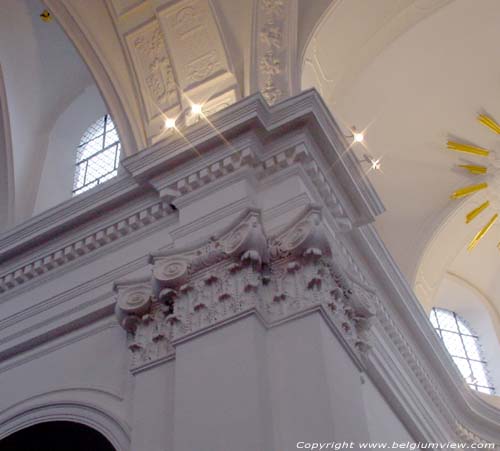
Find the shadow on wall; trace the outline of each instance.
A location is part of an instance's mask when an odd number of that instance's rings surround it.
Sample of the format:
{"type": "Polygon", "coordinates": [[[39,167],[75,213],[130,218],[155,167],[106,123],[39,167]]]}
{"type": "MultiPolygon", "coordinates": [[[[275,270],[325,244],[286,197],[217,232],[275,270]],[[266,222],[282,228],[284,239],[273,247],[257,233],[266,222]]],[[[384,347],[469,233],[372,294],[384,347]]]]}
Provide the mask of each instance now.
{"type": "Polygon", "coordinates": [[[115,449],[105,437],[97,431],[87,426],[78,423],[66,421],[53,421],[36,424],[18,431],[12,434],[0,441],[0,451],[39,451],[43,450],[60,451],[66,451],[70,449],[73,451],[115,451],[115,449]]]}
{"type": "Polygon", "coordinates": [[[13,206],[14,191],[13,178],[12,153],[12,145],[10,133],[10,126],[5,87],[1,65],[0,68],[0,233],[9,227],[11,223],[13,214],[12,210],[13,206]]]}

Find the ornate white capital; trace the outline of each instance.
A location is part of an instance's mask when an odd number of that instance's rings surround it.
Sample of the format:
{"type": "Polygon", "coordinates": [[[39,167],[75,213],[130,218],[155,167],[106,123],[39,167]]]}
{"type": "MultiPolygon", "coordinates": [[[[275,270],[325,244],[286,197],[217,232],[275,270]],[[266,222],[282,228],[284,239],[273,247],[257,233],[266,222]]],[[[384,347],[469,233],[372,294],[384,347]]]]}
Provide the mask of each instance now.
{"type": "Polygon", "coordinates": [[[319,207],[311,206],[296,220],[275,237],[266,238],[258,211],[250,210],[230,228],[219,235],[186,250],[152,255],[153,275],[151,283],[140,282],[116,285],[118,294],[117,307],[120,323],[130,334],[129,346],[133,357],[132,368],[137,370],[172,353],[177,342],[252,312],[258,313],[268,328],[288,319],[315,310],[321,311],[355,353],[367,350],[367,332],[370,318],[374,313],[374,293],[368,288],[350,279],[344,270],[344,262],[332,260],[332,253],[328,238],[324,231],[319,207]]]}

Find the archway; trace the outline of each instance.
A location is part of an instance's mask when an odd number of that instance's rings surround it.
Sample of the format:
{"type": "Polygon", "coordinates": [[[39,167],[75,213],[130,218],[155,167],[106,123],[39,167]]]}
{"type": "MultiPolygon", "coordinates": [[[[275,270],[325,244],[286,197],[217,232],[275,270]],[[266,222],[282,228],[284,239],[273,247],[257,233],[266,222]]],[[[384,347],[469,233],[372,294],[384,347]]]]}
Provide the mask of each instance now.
{"type": "Polygon", "coordinates": [[[43,451],[47,450],[56,451],[65,451],[69,449],[76,451],[115,451],[115,449],[107,439],[98,431],[88,426],[79,423],[67,421],[51,421],[36,424],[17,431],[0,441],[0,451],[43,451]]]}

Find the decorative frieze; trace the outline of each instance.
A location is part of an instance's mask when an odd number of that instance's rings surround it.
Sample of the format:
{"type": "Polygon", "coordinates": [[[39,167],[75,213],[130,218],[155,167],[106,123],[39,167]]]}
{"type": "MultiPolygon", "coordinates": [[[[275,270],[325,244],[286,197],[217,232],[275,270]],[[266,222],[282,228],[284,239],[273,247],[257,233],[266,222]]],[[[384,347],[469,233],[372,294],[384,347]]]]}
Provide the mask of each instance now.
{"type": "Polygon", "coordinates": [[[266,237],[257,211],[251,210],[225,233],[188,250],[152,255],[152,281],[128,282],[116,285],[117,295],[117,314],[120,322],[129,334],[129,345],[132,355],[132,371],[136,370],[166,356],[178,342],[206,330],[250,313],[257,313],[269,327],[290,317],[316,309],[325,313],[354,352],[364,352],[368,347],[367,333],[370,319],[373,315],[374,293],[367,288],[351,281],[338,262],[333,261],[330,245],[322,229],[320,210],[311,206],[301,218],[276,237],[266,237]]]}

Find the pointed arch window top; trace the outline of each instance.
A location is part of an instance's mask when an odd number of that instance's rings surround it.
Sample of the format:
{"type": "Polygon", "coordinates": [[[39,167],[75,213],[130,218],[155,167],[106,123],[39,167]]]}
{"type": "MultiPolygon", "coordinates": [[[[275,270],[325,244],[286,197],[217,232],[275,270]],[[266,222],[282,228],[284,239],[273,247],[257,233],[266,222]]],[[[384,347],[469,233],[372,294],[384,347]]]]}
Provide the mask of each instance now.
{"type": "Polygon", "coordinates": [[[117,131],[110,115],[108,114],[99,119],[86,130],[81,139],[76,154],[76,161],[73,188],[73,196],[77,195],[87,190],[116,176],[120,157],[121,146],[117,131]]]}
{"type": "Polygon", "coordinates": [[[464,319],[459,316],[455,312],[439,308],[433,308],[430,315],[430,320],[437,333],[443,341],[448,352],[452,358],[466,381],[471,388],[484,393],[494,394],[495,390],[489,379],[487,368],[487,363],[482,354],[478,336],[474,332],[464,319]]]}

